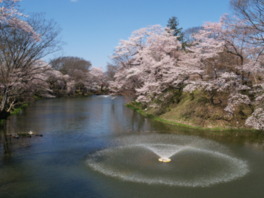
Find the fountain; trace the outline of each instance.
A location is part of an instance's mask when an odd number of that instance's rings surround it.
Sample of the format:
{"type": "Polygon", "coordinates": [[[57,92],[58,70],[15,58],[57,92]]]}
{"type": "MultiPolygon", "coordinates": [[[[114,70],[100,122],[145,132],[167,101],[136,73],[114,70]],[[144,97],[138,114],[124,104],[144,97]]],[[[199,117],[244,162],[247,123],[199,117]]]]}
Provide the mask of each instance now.
{"type": "Polygon", "coordinates": [[[160,162],[166,163],[171,162],[171,159],[170,158],[162,157],[157,160],[160,162]]]}
{"type": "Polygon", "coordinates": [[[144,145],[142,144],[141,146],[145,147],[145,148],[150,150],[154,153],[159,157],[158,160],[160,162],[166,163],[171,162],[171,157],[182,150],[188,147],[184,146],[180,147],[176,145],[166,144],[148,144],[144,145]]]}
{"type": "Polygon", "coordinates": [[[196,137],[172,135],[137,135],[120,138],[117,138],[113,146],[97,152],[89,156],[87,163],[92,169],[105,175],[121,179],[126,181],[151,184],[158,184],[174,186],[204,187],[231,181],[242,177],[247,174],[249,170],[246,162],[235,157],[232,154],[227,148],[215,142],[196,137]]]}

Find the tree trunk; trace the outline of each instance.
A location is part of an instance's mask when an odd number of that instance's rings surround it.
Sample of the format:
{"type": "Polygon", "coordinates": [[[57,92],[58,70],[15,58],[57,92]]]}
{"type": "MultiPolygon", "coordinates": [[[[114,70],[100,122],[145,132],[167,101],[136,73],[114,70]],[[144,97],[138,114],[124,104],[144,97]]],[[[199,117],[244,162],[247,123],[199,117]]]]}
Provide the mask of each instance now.
{"type": "Polygon", "coordinates": [[[0,106],[0,119],[6,119],[10,114],[10,113],[6,111],[7,102],[8,98],[8,93],[7,88],[4,88],[2,99],[0,106]]]}

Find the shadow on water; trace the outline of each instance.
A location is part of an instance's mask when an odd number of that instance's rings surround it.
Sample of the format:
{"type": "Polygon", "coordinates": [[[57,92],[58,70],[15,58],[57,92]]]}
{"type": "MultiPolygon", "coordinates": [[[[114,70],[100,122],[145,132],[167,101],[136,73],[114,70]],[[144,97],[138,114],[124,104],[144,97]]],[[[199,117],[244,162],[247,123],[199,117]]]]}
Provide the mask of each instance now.
{"type": "Polygon", "coordinates": [[[154,127],[160,128],[160,133],[167,133],[183,135],[193,135],[201,137],[207,138],[218,141],[238,143],[248,143],[263,144],[264,142],[264,132],[262,131],[241,130],[241,131],[237,130],[223,131],[212,131],[193,129],[176,126],[170,125],[155,121],[151,121],[154,127]]]}
{"type": "Polygon", "coordinates": [[[4,122],[1,126],[0,132],[1,136],[1,142],[3,146],[3,152],[4,156],[11,156],[11,152],[12,154],[11,150],[12,140],[11,136],[7,134],[6,126],[6,122],[4,122]]]}

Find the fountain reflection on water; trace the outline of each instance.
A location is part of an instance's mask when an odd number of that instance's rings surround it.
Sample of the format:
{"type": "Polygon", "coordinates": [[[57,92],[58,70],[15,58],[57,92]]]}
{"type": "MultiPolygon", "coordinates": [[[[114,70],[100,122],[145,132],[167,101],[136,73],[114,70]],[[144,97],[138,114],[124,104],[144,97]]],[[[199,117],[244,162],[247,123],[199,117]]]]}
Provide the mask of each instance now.
{"type": "Polygon", "coordinates": [[[127,181],[152,184],[159,184],[175,186],[204,187],[220,183],[228,182],[242,177],[249,172],[248,166],[246,162],[233,156],[227,148],[215,142],[195,137],[172,135],[143,135],[138,136],[132,136],[121,138],[117,138],[115,146],[108,148],[104,150],[98,151],[90,156],[87,161],[88,166],[96,171],[108,176],[115,177],[127,181]]]}

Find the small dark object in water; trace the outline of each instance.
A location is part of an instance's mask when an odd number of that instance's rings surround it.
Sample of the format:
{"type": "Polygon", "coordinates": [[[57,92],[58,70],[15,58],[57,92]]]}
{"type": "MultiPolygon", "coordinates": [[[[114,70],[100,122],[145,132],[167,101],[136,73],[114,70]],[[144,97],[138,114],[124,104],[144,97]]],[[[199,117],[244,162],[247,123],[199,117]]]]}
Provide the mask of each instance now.
{"type": "Polygon", "coordinates": [[[41,134],[31,131],[28,132],[28,133],[30,136],[31,138],[34,134],[34,136],[43,137],[43,134],[41,134]]]}
{"type": "Polygon", "coordinates": [[[19,137],[24,137],[31,138],[35,136],[42,137],[43,137],[43,134],[41,134],[31,131],[27,132],[25,132],[17,133],[16,136],[17,140],[19,137]]]}

